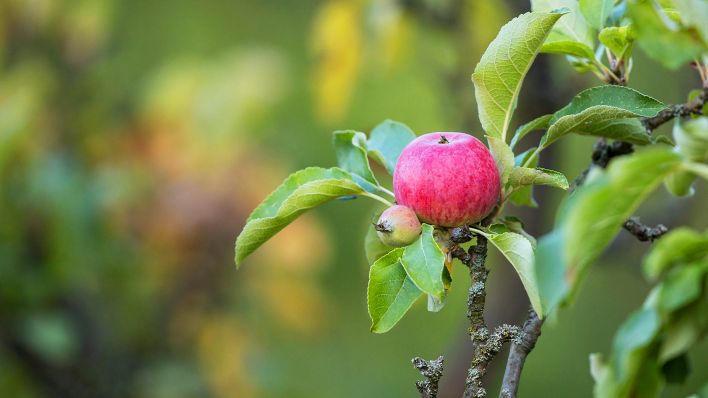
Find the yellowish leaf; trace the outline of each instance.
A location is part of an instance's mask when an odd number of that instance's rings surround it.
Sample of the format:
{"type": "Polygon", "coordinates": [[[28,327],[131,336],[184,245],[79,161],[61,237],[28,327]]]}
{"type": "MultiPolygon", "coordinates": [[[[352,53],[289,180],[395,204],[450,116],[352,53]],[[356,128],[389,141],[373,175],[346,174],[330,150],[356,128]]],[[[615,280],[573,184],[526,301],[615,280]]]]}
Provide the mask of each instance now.
{"type": "Polygon", "coordinates": [[[340,119],[346,111],[352,96],[357,76],[360,69],[362,54],[362,31],[361,22],[362,6],[358,1],[332,0],[324,4],[319,11],[314,22],[312,45],[315,55],[315,63],[312,79],[316,113],[323,120],[331,122],[340,119]]]}

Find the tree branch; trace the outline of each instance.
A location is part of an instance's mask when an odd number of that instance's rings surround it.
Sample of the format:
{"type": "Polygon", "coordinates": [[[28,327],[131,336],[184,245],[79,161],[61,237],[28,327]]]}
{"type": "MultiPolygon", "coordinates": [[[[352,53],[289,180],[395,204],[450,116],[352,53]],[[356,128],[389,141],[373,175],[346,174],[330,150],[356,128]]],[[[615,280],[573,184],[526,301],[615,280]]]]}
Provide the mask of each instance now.
{"type": "Polygon", "coordinates": [[[468,266],[472,283],[468,293],[467,306],[467,317],[470,323],[468,332],[474,343],[476,336],[488,334],[488,329],[483,315],[484,310],[486,295],[485,285],[489,272],[486,268],[485,264],[487,253],[487,239],[478,235],[476,245],[470,247],[469,252],[469,260],[464,264],[468,266]]]}
{"type": "MultiPolygon", "coordinates": [[[[543,322],[533,310],[529,308],[529,314],[521,333],[521,343],[515,343],[511,346],[499,398],[516,398],[521,373],[527,356],[534,347],[536,342],[540,336],[543,322]]],[[[601,139],[594,145],[592,156],[592,163],[576,180],[574,184],[576,188],[583,184],[591,167],[596,166],[604,168],[608,165],[610,160],[614,157],[633,152],[633,146],[625,142],[615,142],[608,146],[605,139],[601,139]]],[[[623,227],[642,241],[652,241],[659,238],[669,230],[662,223],[654,227],[650,227],[640,222],[639,217],[632,217],[625,222],[623,227]]],[[[705,97],[702,101],[706,101],[705,97]]]]}
{"type": "Polygon", "coordinates": [[[486,366],[478,360],[482,353],[482,347],[489,337],[489,331],[484,318],[484,309],[486,297],[485,283],[489,272],[485,266],[487,251],[487,239],[478,235],[476,245],[470,247],[467,254],[460,249],[461,253],[457,252],[453,253],[470,269],[471,285],[469,289],[467,303],[467,317],[469,321],[468,332],[473,344],[473,356],[465,383],[464,397],[486,397],[486,392],[482,385],[482,377],[486,372],[486,366]]]}
{"type": "Polygon", "coordinates": [[[435,360],[427,361],[419,357],[415,357],[412,361],[413,365],[425,378],[425,380],[417,381],[416,386],[421,395],[421,398],[435,398],[437,397],[439,381],[443,373],[444,356],[440,356],[435,360]]]}
{"type": "MultiPolygon", "coordinates": [[[[692,100],[684,104],[674,104],[661,111],[654,117],[641,119],[641,121],[649,133],[665,123],[677,117],[687,117],[694,114],[702,114],[702,108],[708,101],[708,87],[704,87],[701,93],[692,100]]],[[[620,141],[616,141],[608,145],[606,139],[602,138],[593,146],[592,163],[575,179],[574,186],[577,187],[583,184],[590,170],[594,165],[603,168],[607,167],[611,159],[615,157],[625,155],[633,152],[633,148],[632,144],[620,141]]]]}
{"type": "Polygon", "coordinates": [[[463,398],[479,398],[486,397],[487,393],[482,384],[482,379],[486,373],[489,364],[502,348],[504,343],[511,341],[515,344],[520,343],[520,328],[515,325],[504,324],[496,328],[490,336],[485,328],[486,334],[481,334],[474,337],[476,340],[473,358],[467,376],[463,398]]]}
{"type": "Polygon", "coordinates": [[[528,316],[523,326],[518,339],[515,339],[510,349],[500,394],[500,398],[515,398],[517,393],[521,374],[527,355],[531,352],[541,334],[541,329],[544,319],[540,319],[534,310],[530,308],[528,312],[528,316]]]}
{"type": "MultiPolygon", "coordinates": [[[[634,152],[633,145],[626,142],[616,141],[611,144],[607,143],[606,139],[602,138],[596,142],[593,148],[591,165],[582,172],[575,180],[573,186],[573,190],[582,185],[583,185],[592,167],[597,167],[606,168],[612,158],[634,152]]],[[[638,217],[633,217],[625,221],[623,228],[642,241],[653,241],[668,232],[668,228],[662,224],[652,227],[646,225],[640,222],[638,217]]]]}
{"type": "Polygon", "coordinates": [[[643,242],[648,241],[652,242],[668,232],[668,228],[662,224],[658,224],[657,226],[653,227],[648,226],[640,222],[639,217],[632,217],[623,224],[624,229],[626,230],[643,242]]]}
{"type": "MultiPolygon", "coordinates": [[[[505,342],[519,340],[520,330],[518,326],[504,324],[498,327],[491,333],[484,319],[484,310],[486,295],[485,283],[489,272],[485,266],[487,251],[487,239],[482,236],[477,236],[477,243],[466,252],[457,245],[452,250],[452,255],[462,261],[469,269],[472,282],[468,295],[467,304],[467,316],[470,325],[468,331],[473,344],[473,354],[465,383],[464,398],[478,397],[486,397],[487,393],[483,385],[483,378],[486,373],[489,364],[502,348],[505,342]]],[[[473,235],[457,228],[451,231],[451,240],[455,243],[462,243],[470,240],[473,235]]]]}
{"type": "Polygon", "coordinates": [[[694,99],[684,104],[679,104],[671,105],[666,109],[660,112],[654,117],[642,119],[642,123],[649,132],[651,132],[663,124],[677,117],[687,117],[694,114],[702,114],[702,108],[708,101],[708,87],[704,87],[701,93],[694,99]]]}
{"type": "Polygon", "coordinates": [[[576,179],[573,185],[574,189],[584,184],[585,181],[592,167],[606,168],[611,160],[616,157],[631,153],[634,151],[633,145],[623,141],[616,141],[608,145],[606,138],[601,138],[594,144],[591,159],[591,163],[576,179]]]}

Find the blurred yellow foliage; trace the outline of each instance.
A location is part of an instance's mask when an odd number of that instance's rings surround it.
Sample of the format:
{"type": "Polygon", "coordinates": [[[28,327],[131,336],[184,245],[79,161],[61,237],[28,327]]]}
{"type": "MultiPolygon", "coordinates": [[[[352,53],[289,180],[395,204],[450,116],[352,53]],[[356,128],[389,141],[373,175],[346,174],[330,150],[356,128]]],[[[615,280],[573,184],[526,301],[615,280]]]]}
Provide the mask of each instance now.
{"type": "Polygon", "coordinates": [[[262,250],[255,254],[253,259],[260,271],[248,285],[251,287],[253,297],[259,297],[258,301],[264,305],[267,312],[286,329],[306,334],[316,333],[327,320],[327,304],[329,300],[325,297],[326,293],[317,279],[322,267],[330,263],[332,246],[327,234],[319,221],[313,215],[307,214],[299,218],[262,246],[262,250]]]}
{"type": "Polygon", "coordinates": [[[465,10],[465,16],[468,21],[468,37],[470,37],[472,46],[471,54],[480,54],[485,50],[487,46],[496,36],[499,29],[510,19],[510,13],[507,5],[503,2],[481,1],[467,0],[465,10]]]}
{"type": "Polygon", "coordinates": [[[352,0],[330,0],[322,5],[314,21],[312,37],[312,47],[316,58],[313,76],[313,89],[316,113],[322,120],[333,122],[341,118],[349,104],[354,90],[357,77],[361,67],[363,35],[361,17],[363,7],[360,1],[352,0]]]}
{"type": "Polygon", "coordinates": [[[47,144],[45,136],[41,137],[44,130],[42,124],[46,121],[39,117],[44,110],[45,103],[44,98],[52,84],[52,80],[44,65],[38,62],[28,61],[20,64],[11,70],[6,70],[0,77],[0,172],[12,160],[11,156],[25,155],[29,156],[47,144]],[[30,80],[33,84],[27,84],[30,80]]]}
{"type": "Polygon", "coordinates": [[[323,265],[327,263],[331,255],[331,243],[327,233],[313,214],[305,214],[292,223],[263,245],[261,251],[257,253],[256,258],[261,262],[278,273],[301,273],[319,269],[323,265]]]}
{"type": "Polygon", "coordinates": [[[240,327],[238,320],[229,318],[226,313],[219,313],[205,319],[200,326],[197,345],[199,361],[211,390],[215,397],[232,398],[236,396],[240,398],[247,398],[256,396],[253,385],[249,382],[247,366],[247,349],[251,343],[249,338],[240,327]]]}
{"type": "Polygon", "coordinates": [[[61,7],[62,3],[66,3],[66,1],[46,0],[36,0],[32,1],[22,0],[5,0],[0,5],[0,15],[16,18],[14,21],[5,20],[6,24],[14,23],[22,25],[32,31],[44,30],[50,22],[57,14],[61,7]]]}
{"type": "Polygon", "coordinates": [[[371,6],[372,24],[375,31],[375,45],[372,52],[380,61],[385,69],[389,71],[399,65],[409,49],[409,45],[413,34],[414,22],[413,18],[404,11],[397,2],[389,1],[373,1],[371,6]]]}
{"type": "Polygon", "coordinates": [[[64,50],[66,58],[71,64],[79,64],[85,61],[100,48],[103,46],[110,28],[109,24],[113,3],[108,1],[84,0],[73,1],[68,4],[69,11],[62,14],[62,20],[60,26],[60,35],[64,37],[64,50]]]}
{"type": "Polygon", "coordinates": [[[307,334],[315,334],[322,331],[322,326],[326,324],[328,309],[328,299],[324,294],[318,282],[308,277],[295,277],[284,275],[273,275],[272,279],[262,281],[257,292],[253,291],[255,297],[260,296],[265,307],[282,326],[285,330],[307,334]]]}
{"type": "MultiPolygon", "coordinates": [[[[235,153],[242,149],[251,127],[263,118],[284,95],[287,84],[284,60],[278,52],[263,48],[233,50],[222,54],[215,60],[184,59],[180,61],[171,61],[156,72],[145,92],[142,113],[145,122],[151,130],[161,130],[167,135],[164,140],[180,142],[178,146],[172,149],[178,151],[192,167],[200,168],[219,167],[234,158],[235,153]]],[[[174,161],[175,152],[170,152],[168,161],[174,161]]]]}

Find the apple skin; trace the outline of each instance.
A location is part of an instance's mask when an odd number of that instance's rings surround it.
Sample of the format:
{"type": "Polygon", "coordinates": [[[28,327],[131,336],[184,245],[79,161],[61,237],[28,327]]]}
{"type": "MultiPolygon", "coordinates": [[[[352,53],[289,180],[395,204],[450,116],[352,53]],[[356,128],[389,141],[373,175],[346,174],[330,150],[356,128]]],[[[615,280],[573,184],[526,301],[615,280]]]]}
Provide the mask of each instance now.
{"type": "Polygon", "coordinates": [[[400,205],[395,205],[386,209],[381,215],[375,225],[376,230],[380,240],[386,245],[394,247],[402,247],[407,246],[417,240],[422,230],[422,226],[415,213],[411,208],[400,205]]]}
{"type": "Polygon", "coordinates": [[[393,177],[394,191],[397,203],[412,208],[422,222],[447,227],[453,227],[479,222],[492,211],[499,201],[501,192],[500,176],[493,155],[483,143],[469,134],[456,132],[436,132],[420,136],[408,144],[403,150],[397,162],[393,177]]]}

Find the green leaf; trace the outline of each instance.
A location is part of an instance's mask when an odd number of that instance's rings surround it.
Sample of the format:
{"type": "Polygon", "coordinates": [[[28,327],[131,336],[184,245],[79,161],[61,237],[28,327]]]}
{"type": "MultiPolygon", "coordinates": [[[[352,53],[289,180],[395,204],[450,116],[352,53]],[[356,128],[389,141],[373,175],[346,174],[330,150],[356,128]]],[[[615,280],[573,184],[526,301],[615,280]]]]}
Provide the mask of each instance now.
{"type": "Polygon", "coordinates": [[[535,258],[534,249],[532,243],[527,238],[520,234],[512,232],[505,232],[500,234],[496,234],[492,233],[484,235],[505,257],[512,265],[516,271],[526,291],[533,308],[540,317],[544,316],[545,312],[542,306],[537,279],[536,281],[535,258]]]}
{"type": "Polygon", "coordinates": [[[708,397],[708,382],[705,382],[697,393],[692,395],[689,397],[687,398],[703,398],[708,397]]]}
{"type": "Polygon", "coordinates": [[[512,216],[505,216],[501,221],[503,224],[509,231],[517,233],[522,235],[529,240],[535,249],[537,243],[535,238],[524,230],[524,226],[522,222],[518,217],[512,216]]]}
{"type": "Polygon", "coordinates": [[[567,179],[561,172],[543,168],[534,168],[519,167],[514,168],[509,179],[511,188],[529,185],[545,185],[567,190],[569,186],[567,179]]]}
{"type": "Polygon", "coordinates": [[[651,343],[659,331],[660,325],[660,318],[656,312],[650,308],[645,308],[633,313],[622,325],[618,331],[613,341],[613,356],[612,361],[619,380],[622,380],[632,373],[632,369],[636,369],[640,364],[638,360],[641,358],[640,351],[651,343]]]}
{"type": "Polygon", "coordinates": [[[423,294],[416,286],[407,275],[401,262],[404,249],[398,247],[376,261],[370,268],[369,281],[367,292],[367,301],[369,314],[372,321],[371,331],[375,333],[385,333],[391,329],[423,294]]]}
{"type": "Polygon", "coordinates": [[[420,237],[417,241],[406,247],[402,259],[402,263],[408,275],[418,288],[427,294],[431,295],[439,300],[443,299],[445,291],[442,276],[444,266],[445,256],[434,239],[434,227],[427,224],[422,224],[422,232],[420,237]]]}
{"type": "Polygon", "coordinates": [[[593,72],[597,74],[601,73],[598,67],[590,61],[585,59],[579,58],[567,57],[568,61],[575,71],[582,74],[582,73],[593,72]]]}
{"type": "Polygon", "coordinates": [[[531,7],[534,12],[547,12],[553,10],[565,8],[570,12],[563,17],[553,29],[553,31],[547,42],[560,41],[573,41],[581,43],[590,48],[594,48],[593,30],[588,24],[580,11],[579,5],[577,0],[531,0],[531,7]]]}
{"type": "Polygon", "coordinates": [[[351,175],[342,169],[336,168],[327,169],[312,167],[297,172],[291,175],[252,212],[247,221],[246,225],[237,238],[235,246],[235,261],[238,268],[244,259],[274,235],[306,211],[328,201],[339,197],[360,194],[365,192],[360,186],[356,184],[351,175]]]}
{"type": "MultiPolygon", "coordinates": [[[[695,89],[688,92],[688,100],[689,102],[694,100],[697,96],[701,95],[703,91],[702,89],[695,89]]],[[[708,115],[708,102],[706,102],[703,106],[700,112],[704,115],[708,115]]],[[[708,54],[704,56],[703,61],[703,65],[708,64],[708,54]]]]}
{"type": "Polygon", "coordinates": [[[607,19],[611,12],[615,2],[615,0],[579,0],[579,8],[586,21],[593,27],[598,30],[603,28],[607,19]]]}
{"type": "Polygon", "coordinates": [[[666,382],[663,374],[662,374],[656,359],[653,355],[649,355],[647,359],[643,361],[639,369],[639,371],[628,396],[641,397],[658,397],[663,389],[666,382]]]}
{"type": "Polygon", "coordinates": [[[591,88],[585,90],[576,95],[569,104],[553,114],[550,124],[557,123],[561,117],[577,114],[593,107],[601,105],[616,108],[630,112],[630,116],[643,117],[651,117],[655,116],[662,110],[666,108],[666,105],[655,99],[630,88],[616,85],[605,85],[591,88]]]}
{"type": "Polygon", "coordinates": [[[378,219],[379,213],[369,225],[368,225],[364,243],[365,249],[365,253],[368,263],[368,264],[372,264],[381,257],[389,252],[395,248],[385,245],[380,239],[374,228],[373,224],[378,219]]]}
{"type": "Polygon", "coordinates": [[[660,184],[664,177],[680,166],[681,159],[674,153],[664,148],[652,148],[635,155],[616,159],[610,165],[605,176],[585,186],[581,187],[563,209],[566,239],[567,278],[571,286],[571,291],[575,291],[587,268],[611,242],[616,235],[620,231],[625,220],[632,215],[649,194],[660,184]]]}
{"type": "Polygon", "coordinates": [[[668,273],[667,277],[662,282],[658,290],[656,302],[656,308],[662,313],[667,315],[680,309],[692,303],[700,297],[704,282],[704,276],[708,268],[703,263],[697,263],[676,268],[668,273]]]}
{"type": "Polygon", "coordinates": [[[511,141],[510,147],[514,148],[518,142],[522,139],[528,134],[536,130],[547,129],[549,122],[553,115],[548,113],[547,115],[543,115],[519,127],[516,131],[511,141]]]}
{"type": "Polygon", "coordinates": [[[644,308],[635,312],[622,324],[613,341],[613,352],[607,364],[609,369],[601,374],[595,386],[595,396],[602,397],[655,396],[647,390],[655,390],[659,387],[658,376],[658,366],[655,360],[648,357],[648,353],[660,329],[660,318],[652,308],[644,308]]]}
{"type": "Polygon", "coordinates": [[[445,297],[441,300],[438,299],[431,295],[427,295],[427,310],[430,312],[437,312],[441,311],[444,307],[446,302],[446,297],[445,297]]]}
{"type": "Polygon", "coordinates": [[[629,388],[630,392],[625,396],[644,397],[658,397],[663,389],[665,384],[665,379],[658,364],[658,362],[654,355],[648,353],[644,355],[647,357],[640,363],[639,370],[635,378],[632,382],[632,386],[629,388]]]}
{"type": "MultiPolygon", "coordinates": [[[[633,155],[615,159],[604,174],[580,187],[570,199],[561,207],[556,228],[561,237],[555,237],[555,247],[549,246],[549,250],[562,248],[560,258],[556,257],[554,263],[545,265],[553,269],[543,271],[555,276],[554,283],[566,285],[551,289],[550,295],[555,299],[548,305],[554,306],[564,301],[570,301],[584,277],[589,267],[612,241],[628,217],[632,215],[649,194],[656,189],[663,179],[681,165],[681,157],[664,147],[653,147],[633,155]],[[560,279],[556,278],[560,274],[565,276],[560,279]],[[564,292],[560,297],[558,291],[564,292]]],[[[546,242],[544,238],[539,243],[539,252],[546,242]]]]}
{"type": "Polygon", "coordinates": [[[607,27],[601,30],[598,36],[599,40],[619,59],[627,59],[631,53],[631,48],[635,39],[635,35],[630,24],[626,26],[616,27],[607,27]]]}
{"type": "Polygon", "coordinates": [[[672,131],[675,142],[678,151],[691,161],[708,163],[708,117],[700,117],[695,119],[682,122],[675,123],[672,131]]]}
{"type": "Polygon", "coordinates": [[[684,353],[696,344],[708,331],[708,294],[704,293],[699,301],[671,315],[670,320],[665,326],[665,333],[658,356],[660,364],[668,360],[684,353]]]}
{"type": "Polygon", "coordinates": [[[593,50],[585,44],[576,41],[566,40],[559,40],[555,41],[547,41],[541,48],[540,52],[545,53],[549,53],[569,55],[575,57],[591,60],[595,58],[593,50]]]}
{"type": "Polygon", "coordinates": [[[708,21],[708,1],[702,0],[674,0],[674,5],[679,13],[684,24],[695,29],[699,34],[703,42],[703,44],[708,45],[708,24],[705,22],[708,21]]]}
{"type": "Polygon", "coordinates": [[[536,275],[539,286],[539,294],[544,317],[556,309],[559,303],[563,302],[568,293],[569,288],[565,278],[565,260],[564,256],[565,242],[565,235],[561,229],[557,228],[540,238],[537,245],[535,258],[536,270],[536,275]]]}
{"type": "Polygon", "coordinates": [[[514,167],[514,155],[511,149],[504,141],[499,138],[487,136],[490,150],[495,160],[496,165],[500,175],[502,187],[505,186],[514,167]]]}
{"type": "Polygon", "coordinates": [[[694,191],[692,185],[696,177],[693,173],[684,170],[680,170],[667,176],[664,182],[666,189],[672,194],[679,197],[692,195],[694,191]]]}
{"type": "Polygon", "coordinates": [[[615,140],[628,142],[637,145],[645,145],[653,143],[652,137],[648,135],[647,131],[638,118],[631,118],[629,119],[622,119],[610,120],[603,122],[599,122],[587,128],[587,132],[580,129],[574,132],[580,135],[587,135],[610,138],[615,140]]]}
{"type": "Polygon", "coordinates": [[[556,13],[525,13],[515,18],[504,26],[483,54],[472,75],[472,79],[474,83],[479,117],[483,128],[488,135],[499,138],[506,142],[507,131],[516,105],[523,80],[531,65],[552,27],[562,14],[556,13]]]}
{"type": "Polygon", "coordinates": [[[700,163],[692,162],[686,162],[682,165],[682,169],[692,173],[704,179],[708,180],[708,165],[700,163]]]}
{"type": "MultiPolygon", "coordinates": [[[[533,186],[529,185],[520,188],[512,193],[509,197],[509,199],[514,205],[519,206],[537,207],[538,205],[533,196],[533,186]]],[[[519,155],[515,159],[515,165],[518,167],[527,163],[537,148],[533,147],[519,155]]],[[[527,166],[536,167],[538,163],[538,156],[535,156],[527,166]]]]}
{"type": "Polygon", "coordinates": [[[379,185],[370,167],[367,155],[367,139],[364,133],[349,130],[345,131],[337,131],[333,133],[333,141],[338,163],[340,167],[352,173],[361,177],[375,186],[379,185]]]}
{"type": "Polygon", "coordinates": [[[689,228],[681,227],[672,230],[655,243],[652,249],[646,257],[643,266],[644,273],[650,279],[655,280],[665,271],[678,264],[687,263],[695,261],[708,256],[708,233],[700,233],[689,228]]]}
{"type": "Polygon", "coordinates": [[[596,383],[601,381],[605,374],[609,371],[607,365],[604,361],[602,354],[598,353],[591,353],[589,356],[590,368],[590,372],[593,379],[596,383]]]}
{"type": "Polygon", "coordinates": [[[675,69],[698,57],[705,49],[699,38],[695,36],[689,31],[683,28],[670,19],[666,12],[659,7],[655,7],[653,1],[645,0],[635,0],[627,2],[627,14],[631,19],[637,34],[637,41],[645,53],[668,68],[675,69]]]}
{"type": "Polygon", "coordinates": [[[665,108],[664,104],[650,97],[626,87],[608,85],[587,89],[580,93],[566,106],[555,113],[550,122],[550,127],[542,139],[542,146],[546,147],[558,139],[570,133],[605,136],[611,138],[619,138],[646,144],[651,142],[645,130],[638,132],[639,123],[624,120],[635,117],[652,117],[665,108]]]}
{"type": "Polygon", "coordinates": [[[406,145],[417,137],[410,128],[402,123],[390,120],[386,120],[374,128],[371,133],[368,142],[369,155],[374,159],[385,167],[389,174],[393,175],[397,161],[402,151],[406,145]]]}
{"type": "Polygon", "coordinates": [[[293,193],[296,190],[301,186],[309,183],[327,179],[335,179],[352,180],[351,174],[337,167],[326,169],[319,167],[309,167],[298,171],[290,175],[270,194],[254,209],[247,219],[247,222],[256,219],[275,216],[282,205],[293,193]]]}
{"type": "MultiPolygon", "coordinates": [[[[674,125],[672,133],[676,143],[675,150],[684,155],[687,159],[698,162],[708,162],[708,117],[700,117],[693,120],[683,122],[677,121],[674,125]]],[[[666,188],[673,194],[677,196],[682,196],[691,195],[693,191],[692,185],[695,179],[695,173],[687,170],[681,170],[667,177],[665,181],[666,188]]],[[[698,170],[700,173],[700,166],[698,170]]]]}
{"type": "Polygon", "coordinates": [[[653,137],[653,140],[654,144],[664,144],[673,147],[676,145],[674,141],[669,137],[665,135],[657,135],[653,137]]]}

